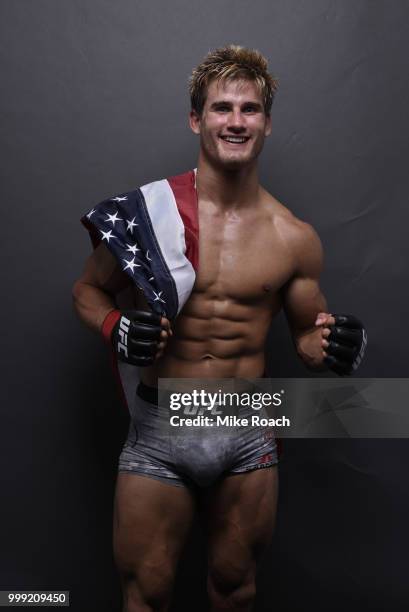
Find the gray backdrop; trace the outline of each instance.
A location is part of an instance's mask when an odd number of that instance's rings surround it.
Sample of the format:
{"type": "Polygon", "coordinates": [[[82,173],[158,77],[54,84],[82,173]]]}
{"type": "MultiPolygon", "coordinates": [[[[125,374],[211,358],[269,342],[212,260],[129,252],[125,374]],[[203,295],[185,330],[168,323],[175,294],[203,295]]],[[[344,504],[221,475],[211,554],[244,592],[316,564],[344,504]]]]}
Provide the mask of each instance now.
{"type": "MultiPolygon", "coordinates": [[[[367,324],[370,346],[360,376],[408,377],[407,347],[408,175],[408,4],[406,0],[291,0],[219,1],[177,0],[172,2],[85,0],[1,0],[1,68],[3,91],[1,102],[3,314],[2,389],[2,476],[0,589],[71,589],[72,610],[118,611],[120,594],[111,551],[111,522],[116,463],[127,425],[127,416],[117,400],[107,355],[100,340],[80,326],[72,311],[70,290],[90,250],[89,239],[78,218],[95,203],[115,193],[195,167],[198,141],[188,130],[187,76],[208,50],[231,42],[259,48],[269,59],[271,70],[280,78],[280,89],[273,107],[273,131],[261,160],[261,182],[298,216],[314,225],[322,239],[327,259],[322,285],[332,311],[357,313],[367,324]]],[[[276,538],[260,574],[257,611],[303,611],[307,603],[317,608],[402,611],[408,607],[407,569],[409,492],[406,470],[409,454],[406,440],[287,440],[281,465],[281,494],[276,538]]],[[[199,522],[186,551],[177,583],[175,610],[205,609],[205,549],[199,522]]],[[[296,358],[283,317],[273,325],[268,344],[270,376],[309,376],[296,358]]]]}

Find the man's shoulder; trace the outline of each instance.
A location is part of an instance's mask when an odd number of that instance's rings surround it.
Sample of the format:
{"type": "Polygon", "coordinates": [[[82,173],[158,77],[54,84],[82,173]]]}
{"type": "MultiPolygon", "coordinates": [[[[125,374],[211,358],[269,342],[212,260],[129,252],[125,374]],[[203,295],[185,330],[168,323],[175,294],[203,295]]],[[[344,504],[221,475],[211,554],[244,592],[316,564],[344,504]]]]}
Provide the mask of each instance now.
{"type": "Polygon", "coordinates": [[[300,219],[286,206],[276,198],[269,193],[265,191],[263,195],[266,208],[269,212],[273,224],[275,229],[280,235],[283,240],[290,246],[301,246],[313,243],[319,242],[318,234],[311,224],[300,219]]]}
{"type": "Polygon", "coordinates": [[[125,191],[123,191],[102,200],[101,203],[105,203],[112,202],[117,203],[124,202],[129,198],[135,198],[140,195],[140,192],[144,193],[151,190],[159,190],[165,184],[171,187],[178,187],[195,185],[195,170],[190,170],[183,173],[163,178],[159,178],[143,182],[138,186],[125,191]]]}
{"type": "Polygon", "coordinates": [[[124,191],[118,192],[97,202],[89,213],[83,217],[90,219],[95,212],[105,214],[107,208],[109,213],[112,207],[119,209],[131,209],[139,206],[144,201],[148,202],[153,198],[160,198],[163,202],[163,195],[168,196],[170,192],[177,196],[184,195],[195,189],[195,171],[191,170],[181,174],[165,178],[161,178],[144,183],[137,187],[124,191]]]}
{"type": "Polygon", "coordinates": [[[193,188],[196,182],[196,172],[193,168],[193,170],[189,170],[177,175],[173,175],[166,178],[162,178],[154,180],[144,184],[140,187],[142,190],[150,188],[155,188],[164,184],[168,185],[173,189],[188,187],[193,188]]]}

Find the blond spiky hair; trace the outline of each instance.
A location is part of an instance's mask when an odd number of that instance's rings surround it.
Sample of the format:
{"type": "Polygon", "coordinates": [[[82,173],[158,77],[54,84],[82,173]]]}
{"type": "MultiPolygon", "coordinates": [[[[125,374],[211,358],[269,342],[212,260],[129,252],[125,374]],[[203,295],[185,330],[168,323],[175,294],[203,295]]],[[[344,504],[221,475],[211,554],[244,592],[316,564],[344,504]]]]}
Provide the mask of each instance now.
{"type": "Polygon", "coordinates": [[[266,59],[259,51],[236,45],[229,45],[208,53],[201,64],[194,69],[189,79],[189,90],[192,109],[201,115],[205,103],[207,88],[212,79],[235,79],[244,78],[254,81],[259,88],[262,96],[266,115],[270,114],[273,99],[278,87],[278,80],[268,72],[268,64],[266,59]]]}

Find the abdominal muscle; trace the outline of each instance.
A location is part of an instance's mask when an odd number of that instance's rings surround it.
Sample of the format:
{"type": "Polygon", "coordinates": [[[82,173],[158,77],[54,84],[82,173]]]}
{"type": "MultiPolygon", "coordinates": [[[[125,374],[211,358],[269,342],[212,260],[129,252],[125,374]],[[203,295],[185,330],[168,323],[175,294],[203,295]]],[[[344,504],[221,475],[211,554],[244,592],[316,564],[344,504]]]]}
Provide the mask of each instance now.
{"type": "Polygon", "coordinates": [[[272,317],[280,308],[278,303],[272,308],[271,300],[256,304],[244,304],[228,298],[216,299],[199,292],[194,292],[178,317],[172,325],[173,335],[168,342],[164,355],[151,366],[140,371],[142,381],[151,386],[156,386],[158,378],[253,378],[262,377],[264,372],[264,343],[272,317]]]}

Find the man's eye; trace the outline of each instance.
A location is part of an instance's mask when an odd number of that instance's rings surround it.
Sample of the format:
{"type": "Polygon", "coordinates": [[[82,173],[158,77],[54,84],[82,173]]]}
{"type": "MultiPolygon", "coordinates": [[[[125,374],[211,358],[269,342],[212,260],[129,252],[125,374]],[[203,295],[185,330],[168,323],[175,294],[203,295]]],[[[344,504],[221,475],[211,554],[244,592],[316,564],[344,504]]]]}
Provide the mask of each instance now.
{"type": "Polygon", "coordinates": [[[219,106],[215,109],[219,112],[227,112],[229,111],[229,107],[225,106],[219,106]]]}
{"type": "Polygon", "coordinates": [[[252,106],[248,106],[243,109],[243,112],[248,113],[252,113],[257,112],[257,108],[252,106]]]}

